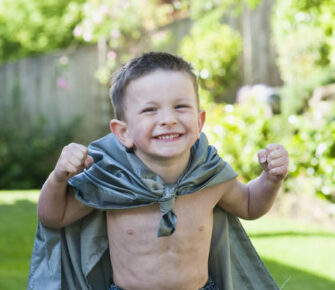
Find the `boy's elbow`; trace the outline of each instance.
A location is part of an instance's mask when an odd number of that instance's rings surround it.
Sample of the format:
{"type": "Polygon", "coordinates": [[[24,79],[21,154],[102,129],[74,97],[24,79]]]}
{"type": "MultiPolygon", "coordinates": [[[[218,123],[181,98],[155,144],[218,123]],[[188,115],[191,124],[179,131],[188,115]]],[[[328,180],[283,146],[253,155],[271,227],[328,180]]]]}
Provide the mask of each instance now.
{"type": "Polygon", "coordinates": [[[255,220],[263,216],[265,213],[251,213],[249,212],[247,216],[243,217],[242,218],[246,220],[255,220]]]}
{"type": "Polygon", "coordinates": [[[41,224],[46,227],[57,229],[61,228],[64,226],[61,220],[56,218],[52,218],[46,214],[43,214],[39,209],[38,212],[38,219],[41,224]]]}
{"type": "Polygon", "coordinates": [[[255,220],[262,217],[263,216],[269,211],[270,207],[270,206],[251,206],[250,201],[248,205],[247,216],[246,220],[255,220]]]}
{"type": "Polygon", "coordinates": [[[59,229],[63,227],[63,224],[62,223],[54,222],[56,221],[47,220],[42,218],[41,220],[39,217],[39,220],[43,226],[48,227],[48,228],[59,229]]]}

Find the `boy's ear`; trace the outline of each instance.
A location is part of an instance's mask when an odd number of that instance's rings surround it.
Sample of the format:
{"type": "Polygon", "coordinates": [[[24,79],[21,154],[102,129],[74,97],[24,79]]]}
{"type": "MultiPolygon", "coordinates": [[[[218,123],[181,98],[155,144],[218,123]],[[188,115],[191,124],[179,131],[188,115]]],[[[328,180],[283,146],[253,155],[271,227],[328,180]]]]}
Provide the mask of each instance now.
{"type": "Polygon", "coordinates": [[[127,124],[125,122],[115,119],[114,119],[110,121],[110,128],[111,132],[115,135],[120,142],[122,144],[127,148],[129,149],[133,147],[133,142],[130,136],[127,128],[127,124]]]}
{"type": "Polygon", "coordinates": [[[205,110],[201,109],[202,110],[199,110],[198,120],[199,134],[200,134],[204,125],[206,117],[206,113],[205,110]]]}

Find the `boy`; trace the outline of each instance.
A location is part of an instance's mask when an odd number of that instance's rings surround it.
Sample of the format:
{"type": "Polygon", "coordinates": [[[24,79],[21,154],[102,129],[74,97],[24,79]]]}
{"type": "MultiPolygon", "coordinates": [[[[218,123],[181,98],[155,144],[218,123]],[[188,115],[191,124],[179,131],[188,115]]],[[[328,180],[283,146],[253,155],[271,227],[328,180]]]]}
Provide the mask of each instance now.
{"type": "MultiPolygon", "coordinates": [[[[199,109],[196,78],[190,65],[182,59],[167,53],[147,53],[129,62],[115,76],[111,93],[116,118],[110,122],[111,134],[93,143],[88,156],[88,148],[79,144],[70,144],[64,148],[54,170],[43,186],[38,204],[38,218],[45,227],[70,229],[73,223],[86,217],[96,208],[106,210],[106,221],[110,258],[114,279],[109,289],[233,289],[239,285],[245,287],[236,289],[267,289],[276,289],[275,283],[269,288],[267,273],[261,272],[267,282],[262,286],[249,285],[251,279],[242,278],[249,273],[239,273],[239,282],[230,281],[229,275],[223,278],[223,284],[209,277],[208,263],[213,233],[213,212],[217,205],[226,211],[245,219],[255,219],[266,213],[270,208],[287,172],[289,155],[281,145],[272,144],[258,153],[259,161],[264,170],[260,176],[246,185],[239,182],[233,169],[218,157],[213,147],[207,145],[206,137],[201,133],[205,120],[205,112],[199,109]]],[[[66,254],[71,256],[71,242],[66,254]]],[[[70,283],[65,287],[62,281],[62,288],[71,289],[70,283]]],[[[80,224],[80,231],[84,231],[84,225],[80,224]]]]}

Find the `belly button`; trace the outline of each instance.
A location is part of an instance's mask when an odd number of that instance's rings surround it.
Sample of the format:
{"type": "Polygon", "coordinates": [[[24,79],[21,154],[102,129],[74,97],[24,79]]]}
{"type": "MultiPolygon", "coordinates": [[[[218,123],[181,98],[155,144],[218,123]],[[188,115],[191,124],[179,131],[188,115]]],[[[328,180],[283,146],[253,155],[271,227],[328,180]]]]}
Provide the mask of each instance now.
{"type": "Polygon", "coordinates": [[[128,235],[134,235],[135,233],[136,232],[132,229],[129,229],[126,231],[128,235]]]}

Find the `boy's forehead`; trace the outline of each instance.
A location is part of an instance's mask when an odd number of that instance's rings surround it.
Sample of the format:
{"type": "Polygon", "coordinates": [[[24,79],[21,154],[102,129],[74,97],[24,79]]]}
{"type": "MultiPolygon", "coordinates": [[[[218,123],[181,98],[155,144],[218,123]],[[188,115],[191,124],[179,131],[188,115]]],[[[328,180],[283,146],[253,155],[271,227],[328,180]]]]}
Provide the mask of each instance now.
{"type": "Polygon", "coordinates": [[[135,82],[139,82],[143,81],[150,82],[155,82],[158,80],[175,79],[179,79],[182,81],[192,81],[190,76],[187,72],[181,71],[167,70],[159,69],[155,69],[157,70],[150,71],[143,74],[131,80],[128,84],[129,85],[135,82]]]}
{"type": "Polygon", "coordinates": [[[137,94],[142,91],[152,91],[154,90],[159,91],[166,90],[166,87],[171,87],[171,90],[186,90],[192,88],[196,94],[194,87],[194,81],[190,75],[186,72],[180,71],[167,70],[163,70],[159,69],[146,73],[139,77],[130,80],[125,88],[125,97],[128,95],[137,94]]]}

